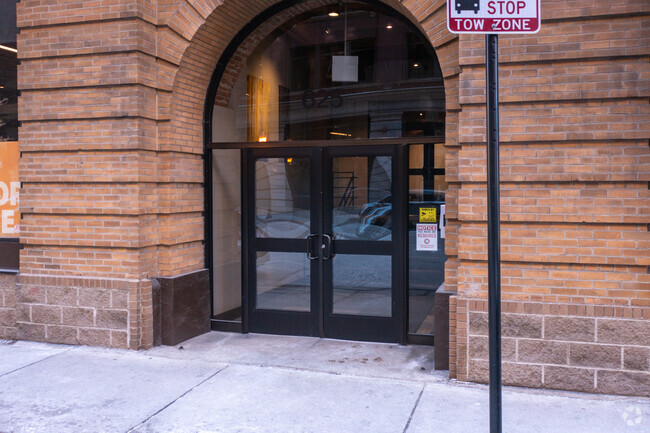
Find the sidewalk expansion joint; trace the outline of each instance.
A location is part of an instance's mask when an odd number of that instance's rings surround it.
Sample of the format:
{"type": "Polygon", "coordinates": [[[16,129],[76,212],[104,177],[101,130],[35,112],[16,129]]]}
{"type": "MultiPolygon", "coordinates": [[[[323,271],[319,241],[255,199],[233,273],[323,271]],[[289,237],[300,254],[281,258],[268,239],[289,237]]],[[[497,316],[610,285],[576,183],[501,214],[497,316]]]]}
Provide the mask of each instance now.
{"type": "Polygon", "coordinates": [[[413,407],[408,420],[402,433],[406,433],[412,420],[412,419],[421,399],[422,396],[427,384],[425,383],[422,388],[413,407]]]}
{"type": "Polygon", "coordinates": [[[177,401],[195,389],[214,377],[221,372],[229,366],[225,366],[212,374],[189,389],[180,395],[170,402],[154,413],[150,415],[142,421],[136,425],[128,429],[126,433],[130,433],[134,431],[144,424],[152,418],[160,413],[172,405],[177,401]]]}
{"type": "Polygon", "coordinates": [[[67,352],[71,350],[72,349],[67,349],[65,350],[51,355],[33,362],[15,369],[13,370],[0,375],[0,379],[6,376],[19,371],[36,364],[49,359],[67,352]]]}

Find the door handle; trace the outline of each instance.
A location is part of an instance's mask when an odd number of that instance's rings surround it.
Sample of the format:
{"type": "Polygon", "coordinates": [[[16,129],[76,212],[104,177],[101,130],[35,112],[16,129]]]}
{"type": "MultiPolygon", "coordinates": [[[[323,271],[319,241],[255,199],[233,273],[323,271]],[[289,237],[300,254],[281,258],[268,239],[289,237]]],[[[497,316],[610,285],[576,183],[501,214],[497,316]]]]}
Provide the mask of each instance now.
{"type": "Polygon", "coordinates": [[[324,260],[328,260],[334,257],[333,248],[333,240],[331,236],[326,234],[323,234],[323,242],[321,246],[322,254],[322,256],[324,260]]]}
{"type": "Polygon", "coordinates": [[[313,240],[318,239],[319,234],[310,234],[307,238],[308,247],[307,256],[309,260],[316,260],[320,257],[319,256],[314,254],[314,249],[315,251],[314,245],[315,241],[313,240]]]}

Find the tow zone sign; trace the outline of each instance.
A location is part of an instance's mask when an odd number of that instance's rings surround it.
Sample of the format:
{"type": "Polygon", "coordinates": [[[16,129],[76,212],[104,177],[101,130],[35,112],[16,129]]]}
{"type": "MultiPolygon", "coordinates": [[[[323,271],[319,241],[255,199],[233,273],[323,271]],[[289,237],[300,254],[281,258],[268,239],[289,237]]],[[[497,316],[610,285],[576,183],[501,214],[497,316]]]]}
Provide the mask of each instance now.
{"type": "Polygon", "coordinates": [[[518,34],[537,33],[540,28],[540,0],[447,0],[447,24],[449,31],[453,33],[506,34],[518,34]]]}

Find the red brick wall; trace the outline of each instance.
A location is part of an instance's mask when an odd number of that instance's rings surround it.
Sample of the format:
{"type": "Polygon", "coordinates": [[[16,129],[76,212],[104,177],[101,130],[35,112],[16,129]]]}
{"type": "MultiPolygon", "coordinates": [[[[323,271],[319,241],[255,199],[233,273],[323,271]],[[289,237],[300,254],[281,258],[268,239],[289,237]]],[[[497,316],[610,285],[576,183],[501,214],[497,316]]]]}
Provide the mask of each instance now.
{"type": "MultiPolygon", "coordinates": [[[[501,225],[502,265],[504,382],[508,384],[621,394],[650,395],[650,232],[650,192],[647,185],[650,180],[650,62],[650,3],[638,0],[568,2],[548,0],[542,2],[542,29],[538,35],[500,36],[501,225]]],[[[460,37],[460,148],[458,152],[458,230],[447,234],[458,241],[458,297],[456,301],[457,377],[462,380],[487,381],[486,325],[487,297],[484,36],[460,37]]]]}
{"type": "Polygon", "coordinates": [[[65,343],[137,348],[151,345],[151,283],[147,277],[157,275],[157,251],[160,247],[158,228],[161,211],[159,190],[163,188],[156,132],[159,122],[165,115],[165,93],[157,88],[168,67],[158,67],[156,57],[156,11],[150,3],[121,0],[105,3],[23,0],[18,5],[19,87],[21,91],[19,102],[21,160],[20,173],[22,183],[21,202],[23,213],[21,240],[25,247],[21,252],[21,273],[16,291],[16,333],[18,338],[65,343]]]}
{"type": "MultiPolygon", "coordinates": [[[[247,22],[277,1],[182,1],[134,2],[130,0],[92,4],[68,1],[23,0],[18,6],[21,98],[19,102],[23,223],[22,230],[21,274],[16,291],[15,329],[18,337],[32,340],[138,348],[152,345],[151,276],[173,276],[201,269],[204,265],[203,234],[203,110],[208,81],[224,48],[247,22]]],[[[457,38],[448,35],[442,23],[444,2],[388,2],[421,26],[439,48],[452,109],[457,109],[457,38]]],[[[332,1],[314,0],[285,12],[258,31],[258,39],[272,27],[301,10],[332,1]]],[[[455,126],[448,128],[449,137],[456,137],[455,126]]]]}

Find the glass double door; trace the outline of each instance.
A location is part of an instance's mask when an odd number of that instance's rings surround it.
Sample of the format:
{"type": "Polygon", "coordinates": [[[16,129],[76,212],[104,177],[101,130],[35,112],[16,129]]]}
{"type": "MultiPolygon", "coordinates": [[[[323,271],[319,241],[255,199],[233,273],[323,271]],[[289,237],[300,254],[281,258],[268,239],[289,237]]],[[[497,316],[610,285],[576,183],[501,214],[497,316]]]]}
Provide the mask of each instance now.
{"type": "Polygon", "coordinates": [[[245,264],[245,301],[247,305],[248,329],[252,332],[294,335],[304,335],[370,341],[397,342],[404,333],[403,296],[398,293],[402,276],[399,250],[403,245],[404,236],[398,228],[404,225],[398,191],[404,187],[397,176],[399,155],[397,146],[374,146],[370,148],[358,147],[329,147],[270,149],[250,149],[245,151],[245,192],[244,220],[245,264]]]}

